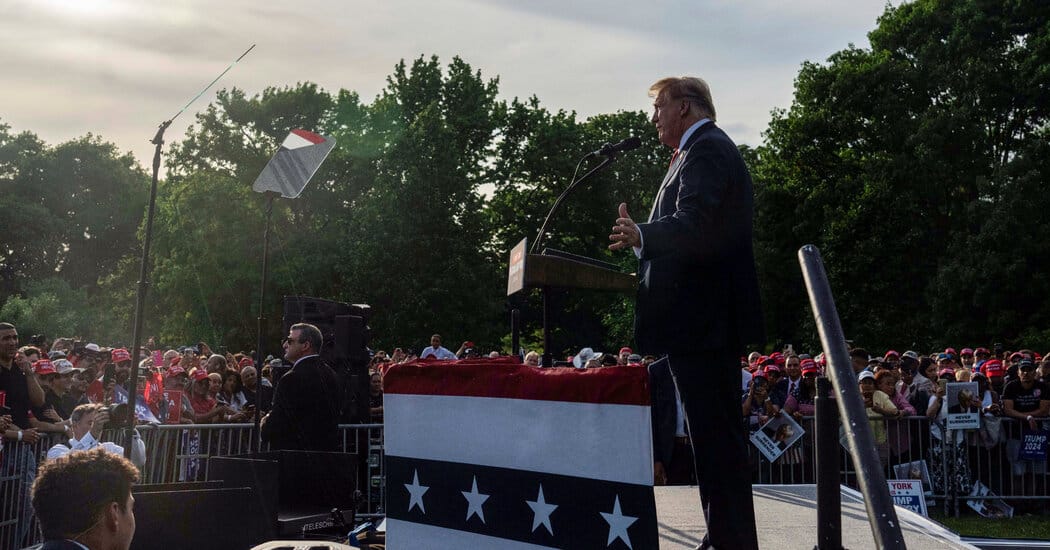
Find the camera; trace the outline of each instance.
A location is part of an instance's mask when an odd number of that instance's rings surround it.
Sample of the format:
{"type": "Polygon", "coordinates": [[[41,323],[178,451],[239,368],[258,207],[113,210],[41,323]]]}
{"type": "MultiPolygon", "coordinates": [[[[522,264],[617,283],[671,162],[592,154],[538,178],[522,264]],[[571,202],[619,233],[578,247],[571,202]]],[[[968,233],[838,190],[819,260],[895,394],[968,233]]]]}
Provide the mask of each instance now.
{"type": "Polygon", "coordinates": [[[128,403],[119,403],[117,404],[111,404],[105,407],[109,414],[109,419],[108,424],[112,426],[118,426],[126,424],[128,420],[128,403]]]}

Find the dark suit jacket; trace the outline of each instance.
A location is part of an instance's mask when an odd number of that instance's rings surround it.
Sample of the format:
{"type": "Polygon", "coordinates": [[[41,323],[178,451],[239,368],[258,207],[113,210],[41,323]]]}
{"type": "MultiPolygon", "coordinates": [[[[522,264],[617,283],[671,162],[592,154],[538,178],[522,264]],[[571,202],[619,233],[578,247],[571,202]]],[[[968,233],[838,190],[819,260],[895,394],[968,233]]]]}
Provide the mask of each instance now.
{"type": "Polygon", "coordinates": [[[648,353],[677,353],[736,348],[764,341],[760,301],[752,245],[753,199],[752,182],[739,150],[726,134],[711,121],[694,131],[671,166],[659,190],[648,223],[638,224],[643,240],[639,269],[639,287],[636,305],[635,331],[638,348],[648,353]]]}
{"type": "Polygon", "coordinates": [[[678,412],[674,382],[669,367],[669,363],[665,357],[649,365],[651,401],[651,417],[653,440],[654,461],[669,466],[673,455],[675,430],[678,412]]]}
{"type": "Polygon", "coordinates": [[[263,441],[269,441],[273,450],[283,449],[329,451],[339,450],[338,420],[339,410],[339,388],[335,373],[317,356],[302,360],[280,378],[275,390],[272,407],[261,433],[263,441]]]}
{"type": "Polygon", "coordinates": [[[64,539],[60,540],[48,540],[41,544],[30,547],[28,550],[82,550],[82,547],[74,543],[64,539]]]}

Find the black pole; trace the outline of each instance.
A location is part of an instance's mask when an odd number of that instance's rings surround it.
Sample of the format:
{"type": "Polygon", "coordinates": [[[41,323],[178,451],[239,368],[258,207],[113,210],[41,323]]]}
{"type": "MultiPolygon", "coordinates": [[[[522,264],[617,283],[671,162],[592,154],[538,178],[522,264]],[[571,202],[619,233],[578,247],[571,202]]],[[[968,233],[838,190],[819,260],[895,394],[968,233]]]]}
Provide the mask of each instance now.
{"type": "Polygon", "coordinates": [[[546,217],[531,248],[531,253],[538,253],[541,249],[539,248],[543,240],[549,224],[553,218],[553,214],[557,211],[562,202],[568,197],[571,192],[583,182],[612,163],[617,158],[615,154],[607,157],[597,166],[586,173],[578,179],[572,182],[568,186],[556,200],[546,217]]]}
{"type": "Polygon", "coordinates": [[[845,431],[850,453],[856,470],[859,487],[864,496],[867,513],[876,545],[880,549],[906,549],[905,545],[892,498],[891,498],[863,401],[847,350],[846,343],[819,250],[814,245],[805,245],[797,252],[828,366],[825,374],[830,378],[836,393],[835,398],[845,431]]]}
{"type": "Polygon", "coordinates": [[[268,271],[268,254],[271,222],[274,199],[279,195],[274,192],[266,192],[267,199],[265,228],[264,233],[264,250],[262,262],[262,268],[260,290],[259,315],[257,320],[256,373],[256,385],[254,409],[254,431],[249,443],[249,453],[255,452],[257,442],[261,449],[260,410],[262,389],[264,353],[264,328],[267,320],[265,312],[266,304],[265,300],[268,271]]]}
{"type": "Polygon", "coordinates": [[[827,378],[821,377],[816,379],[815,414],[815,456],[817,499],[817,550],[842,550],[841,529],[841,496],[839,479],[840,455],[838,436],[838,416],[834,401],[831,395],[831,384],[827,378]]]}
{"type": "Polygon", "coordinates": [[[151,141],[155,146],[155,152],[152,165],[153,169],[144,240],[143,250],[140,265],[135,315],[133,329],[131,355],[133,359],[129,381],[130,385],[128,400],[128,418],[126,426],[125,457],[130,459],[131,455],[134,427],[136,419],[135,410],[137,398],[137,390],[138,366],[141,360],[140,351],[146,296],[149,284],[149,260],[160,164],[164,132],[170,126],[172,119],[160,124],[154,137],[151,141]]]}
{"type": "Polygon", "coordinates": [[[511,311],[512,353],[515,356],[520,356],[520,310],[516,308],[511,311]]]}
{"type": "Polygon", "coordinates": [[[544,286],[541,290],[543,305],[543,329],[544,351],[541,364],[542,367],[553,367],[553,340],[550,328],[550,323],[552,319],[552,300],[550,287],[544,286]]]}

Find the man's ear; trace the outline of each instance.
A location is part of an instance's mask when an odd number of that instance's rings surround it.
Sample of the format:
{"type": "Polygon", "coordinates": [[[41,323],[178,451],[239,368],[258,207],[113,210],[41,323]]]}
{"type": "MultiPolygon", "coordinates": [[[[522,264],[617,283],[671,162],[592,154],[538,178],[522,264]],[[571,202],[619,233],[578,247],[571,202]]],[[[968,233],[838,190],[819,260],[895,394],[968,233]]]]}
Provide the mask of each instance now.
{"type": "Polygon", "coordinates": [[[119,504],[115,502],[111,502],[106,507],[104,511],[104,516],[102,524],[107,532],[116,532],[120,523],[123,519],[123,514],[120,509],[119,504]]]}

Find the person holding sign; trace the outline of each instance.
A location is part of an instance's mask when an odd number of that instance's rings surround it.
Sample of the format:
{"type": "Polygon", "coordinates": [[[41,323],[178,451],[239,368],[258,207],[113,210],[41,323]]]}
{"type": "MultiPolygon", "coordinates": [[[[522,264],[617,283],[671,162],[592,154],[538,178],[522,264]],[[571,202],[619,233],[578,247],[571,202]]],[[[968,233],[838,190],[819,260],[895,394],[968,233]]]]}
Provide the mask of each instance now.
{"type": "Polygon", "coordinates": [[[1043,382],[1036,379],[1036,366],[1032,360],[1025,358],[1018,365],[1018,378],[1005,385],[1003,392],[1003,406],[1005,416],[1021,420],[1032,430],[1038,429],[1038,419],[1047,417],[1050,413],[1050,388],[1043,382]]]}
{"type": "MultiPolygon", "coordinates": [[[[1031,469],[1033,473],[1045,472],[1045,446],[1043,447],[1042,460],[1036,461],[1024,460],[1021,455],[1022,445],[1026,438],[1031,439],[1040,437],[1040,421],[1050,414],[1050,388],[1043,382],[1037,379],[1035,363],[1027,357],[1018,362],[1018,378],[1007,383],[1003,391],[1003,415],[1020,420],[1022,427],[1021,433],[1013,432],[1007,443],[1007,455],[1011,463],[1014,475],[1022,475],[1031,469]]],[[[1039,453],[1028,453],[1024,456],[1035,456],[1039,453]]]]}

